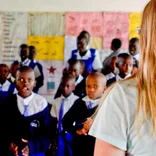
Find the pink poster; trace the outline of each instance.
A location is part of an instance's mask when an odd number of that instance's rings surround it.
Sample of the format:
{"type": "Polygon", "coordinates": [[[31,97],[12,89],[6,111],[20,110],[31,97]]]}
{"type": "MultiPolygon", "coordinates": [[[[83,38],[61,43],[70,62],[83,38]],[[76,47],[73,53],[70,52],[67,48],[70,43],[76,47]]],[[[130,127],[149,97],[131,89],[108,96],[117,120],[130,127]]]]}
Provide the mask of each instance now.
{"type": "Polygon", "coordinates": [[[103,20],[102,13],[94,12],[67,12],[66,15],[66,36],[78,36],[81,31],[84,30],[88,31],[90,33],[91,37],[102,37],[103,35],[103,20]]]}
{"type": "Polygon", "coordinates": [[[103,49],[108,49],[110,48],[112,39],[117,38],[121,39],[122,43],[122,45],[121,49],[127,49],[128,47],[128,38],[129,32],[128,34],[129,30],[129,13],[117,12],[105,12],[103,13],[104,25],[103,23],[104,27],[104,36],[103,45],[103,49]]]}

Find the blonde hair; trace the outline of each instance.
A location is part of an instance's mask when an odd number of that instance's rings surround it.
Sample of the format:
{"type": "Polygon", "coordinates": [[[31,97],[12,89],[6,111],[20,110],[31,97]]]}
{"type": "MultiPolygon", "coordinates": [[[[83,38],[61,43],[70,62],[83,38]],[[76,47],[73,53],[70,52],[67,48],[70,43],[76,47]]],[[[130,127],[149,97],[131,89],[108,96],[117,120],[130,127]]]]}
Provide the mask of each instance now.
{"type": "Polygon", "coordinates": [[[140,55],[140,59],[138,72],[136,76],[137,80],[138,96],[138,106],[136,114],[136,118],[137,124],[141,129],[142,124],[146,121],[149,116],[152,124],[153,134],[155,133],[156,135],[156,88],[154,84],[155,83],[156,75],[156,4],[155,0],[151,0],[146,6],[144,9],[142,16],[141,28],[140,35],[140,50],[141,48],[140,55]],[[139,120],[140,112],[142,116],[141,121],[141,123],[139,120]]]}

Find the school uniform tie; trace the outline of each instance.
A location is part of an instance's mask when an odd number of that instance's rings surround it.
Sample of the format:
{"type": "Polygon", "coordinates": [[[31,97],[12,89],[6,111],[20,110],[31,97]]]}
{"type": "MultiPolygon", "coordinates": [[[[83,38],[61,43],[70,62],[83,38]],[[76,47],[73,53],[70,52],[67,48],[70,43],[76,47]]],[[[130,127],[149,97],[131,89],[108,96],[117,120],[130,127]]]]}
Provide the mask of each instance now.
{"type": "Polygon", "coordinates": [[[63,129],[62,124],[62,120],[64,112],[64,108],[65,98],[63,98],[62,101],[59,112],[59,116],[58,125],[58,132],[61,132],[63,129]]]}
{"type": "Polygon", "coordinates": [[[88,107],[86,108],[91,109],[92,108],[93,102],[90,101],[88,107]]]}
{"type": "Polygon", "coordinates": [[[24,111],[23,115],[26,117],[28,116],[28,109],[29,105],[24,105],[24,111]]]}

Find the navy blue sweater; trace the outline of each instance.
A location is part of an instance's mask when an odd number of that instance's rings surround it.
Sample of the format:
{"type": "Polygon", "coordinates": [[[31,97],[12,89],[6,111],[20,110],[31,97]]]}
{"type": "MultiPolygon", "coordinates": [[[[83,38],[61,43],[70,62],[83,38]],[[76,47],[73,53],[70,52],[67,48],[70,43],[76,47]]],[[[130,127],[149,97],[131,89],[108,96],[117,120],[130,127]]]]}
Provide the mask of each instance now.
{"type": "Polygon", "coordinates": [[[30,149],[30,155],[33,155],[46,152],[50,144],[50,140],[52,133],[52,119],[50,115],[49,107],[48,106],[42,111],[33,115],[26,117],[21,114],[18,108],[17,103],[17,97],[16,95],[12,95],[6,100],[4,105],[1,110],[1,115],[3,115],[3,120],[2,122],[4,126],[3,129],[5,138],[6,148],[7,149],[12,141],[17,144],[20,147],[24,146],[23,145],[21,141],[22,138],[28,140],[28,144],[30,149]]]}

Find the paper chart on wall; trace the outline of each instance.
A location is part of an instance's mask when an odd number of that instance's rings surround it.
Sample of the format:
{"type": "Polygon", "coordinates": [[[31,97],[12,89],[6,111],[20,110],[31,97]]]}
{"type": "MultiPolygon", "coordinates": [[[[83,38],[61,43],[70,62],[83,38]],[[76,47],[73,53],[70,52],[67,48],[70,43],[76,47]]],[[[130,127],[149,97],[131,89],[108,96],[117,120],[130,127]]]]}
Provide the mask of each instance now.
{"type": "MultiPolygon", "coordinates": [[[[2,31],[4,28],[3,22],[2,21],[3,15],[0,15],[0,56],[2,56],[2,45],[3,35],[3,31],[2,31]]],[[[0,62],[2,62],[2,57],[0,57],[0,62]]]]}
{"type": "Polygon", "coordinates": [[[137,28],[140,28],[141,22],[141,13],[130,13],[129,18],[129,39],[130,39],[134,37],[138,37],[139,39],[139,35],[137,31],[137,28]]]}
{"type": "Polygon", "coordinates": [[[88,31],[92,37],[102,37],[103,35],[103,22],[102,13],[94,12],[67,12],[66,15],[66,36],[78,36],[81,31],[84,30],[88,31]]]}
{"type": "Polygon", "coordinates": [[[77,44],[76,46],[77,38],[73,36],[65,36],[65,44],[64,59],[64,64],[66,67],[66,62],[69,61],[67,60],[71,58],[71,54],[72,50],[77,49],[77,44]]]}
{"type": "Polygon", "coordinates": [[[65,13],[54,13],[47,12],[43,13],[30,13],[29,16],[29,36],[64,36],[65,34],[65,13]]]}
{"type": "Polygon", "coordinates": [[[2,62],[7,63],[5,64],[9,64],[11,63],[15,60],[19,58],[18,49],[20,45],[27,42],[28,26],[28,13],[20,12],[0,12],[0,14],[2,17],[2,22],[3,26],[2,31],[2,42],[1,40],[2,46],[2,62]]]}
{"type": "Polygon", "coordinates": [[[90,48],[98,49],[102,49],[102,40],[103,42],[102,38],[91,38],[89,45],[90,48]]]}
{"type": "Polygon", "coordinates": [[[63,60],[64,58],[64,37],[58,36],[49,37],[41,36],[29,36],[28,39],[28,45],[32,45],[36,47],[37,51],[36,59],[39,60],[63,60]]]}
{"type": "Polygon", "coordinates": [[[60,83],[60,80],[62,76],[63,65],[63,61],[55,61],[57,60],[49,61],[44,61],[40,60],[39,62],[41,63],[43,67],[44,79],[44,86],[42,86],[39,90],[39,94],[44,95],[52,95],[51,99],[52,98],[53,98],[60,83]]]}
{"type": "Polygon", "coordinates": [[[108,49],[110,48],[112,39],[117,38],[121,39],[122,43],[122,49],[127,49],[128,47],[128,35],[129,19],[129,15],[128,13],[118,12],[105,12],[103,13],[104,23],[104,36],[103,45],[103,49],[108,49]]]}

